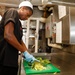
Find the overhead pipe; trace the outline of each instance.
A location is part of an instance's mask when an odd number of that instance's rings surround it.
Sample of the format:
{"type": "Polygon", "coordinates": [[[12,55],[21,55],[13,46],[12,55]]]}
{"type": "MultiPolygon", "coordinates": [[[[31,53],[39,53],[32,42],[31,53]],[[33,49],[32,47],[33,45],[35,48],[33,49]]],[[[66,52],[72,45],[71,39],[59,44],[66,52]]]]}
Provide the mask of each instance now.
{"type": "Polygon", "coordinates": [[[16,4],[4,3],[0,2],[0,6],[4,6],[13,7],[17,8],[19,6],[16,4]]]}
{"type": "Polygon", "coordinates": [[[47,40],[48,44],[48,46],[50,46],[54,48],[62,49],[63,47],[61,45],[50,43],[52,41],[48,38],[47,37],[48,42],[47,40]]]}
{"type": "Polygon", "coordinates": [[[58,1],[52,1],[52,0],[50,1],[54,4],[55,4],[59,5],[57,4],[62,5],[60,4],[70,6],[75,6],[75,3],[68,2],[58,1]]]}

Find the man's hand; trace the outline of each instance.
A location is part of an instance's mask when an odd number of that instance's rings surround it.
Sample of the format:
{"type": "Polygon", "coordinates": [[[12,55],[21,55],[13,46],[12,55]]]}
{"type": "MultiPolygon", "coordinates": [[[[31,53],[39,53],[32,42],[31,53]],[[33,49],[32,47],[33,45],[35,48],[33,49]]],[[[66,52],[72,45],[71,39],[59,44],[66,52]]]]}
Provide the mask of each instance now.
{"type": "Polygon", "coordinates": [[[30,54],[26,51],[24,53],[25,59],[27,62],[31,62],[31,63],[35,61],[38,61],[39,62],[39,60],[37,60],[34,56],[30,54]]]}

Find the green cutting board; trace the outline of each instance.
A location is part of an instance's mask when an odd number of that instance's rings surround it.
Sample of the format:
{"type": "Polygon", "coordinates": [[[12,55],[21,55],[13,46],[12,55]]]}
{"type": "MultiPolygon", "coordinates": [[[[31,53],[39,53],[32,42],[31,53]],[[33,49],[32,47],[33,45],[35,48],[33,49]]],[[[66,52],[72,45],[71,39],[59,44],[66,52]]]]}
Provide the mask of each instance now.
{"type": "Polygon", "coordinates": [[[23,61],[24,71],[25,69],[26,74],[39,74],[52,73],[59,73],[61,71],[52,64],[49,64],[47,65],[45,70],[40,70],[42,71],[35,70],[30,67],[26,61],[23,61]]]}

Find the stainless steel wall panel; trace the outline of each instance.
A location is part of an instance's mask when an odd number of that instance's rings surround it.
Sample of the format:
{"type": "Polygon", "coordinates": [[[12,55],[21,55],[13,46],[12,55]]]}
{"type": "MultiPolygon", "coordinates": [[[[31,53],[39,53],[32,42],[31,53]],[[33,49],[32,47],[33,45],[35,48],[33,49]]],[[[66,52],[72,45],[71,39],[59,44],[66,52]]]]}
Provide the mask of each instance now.
{"type": "Polygon", "coordinates": [[[69,8],[70,10],[70,43],[75,44],[75,14],[74,10],[75,12],[75,7],[71,7],[69,8]]]}
{"type": "Polygon", "coordinates": [[[62,43],[64,43],[69,44],[70,36],[70,28],[69,19],[69,15],[68,15],[64,17],[62,21],[62,43]]]}
{"type": "MultiPolygon", "coordinates": [[[[66,7],[66,16],[65,16],[60,19],[59,20],[58,9],[58,5],[55,5],[53,11],[54,17],[57,24],[58,22],[62,21],[62,43],[65,44],[75,44],[75,13],[74,10],[75,12],[75,7],[67,6],[66,7]]],[[[57,34],[57,33],[56,32],[56,34],[57,34]]]]}

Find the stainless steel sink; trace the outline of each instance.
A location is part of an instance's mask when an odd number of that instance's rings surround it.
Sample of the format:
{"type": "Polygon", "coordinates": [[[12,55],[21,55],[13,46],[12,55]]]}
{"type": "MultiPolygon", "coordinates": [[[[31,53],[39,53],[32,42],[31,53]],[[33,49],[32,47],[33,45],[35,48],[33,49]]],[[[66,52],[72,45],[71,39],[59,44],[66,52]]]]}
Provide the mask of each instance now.
{"type": "Polygon", "coordinates": [[[38,57],[46,58],[50,60],[51,60],[51,53],[31,53],[33,56],[38,57]]]}

